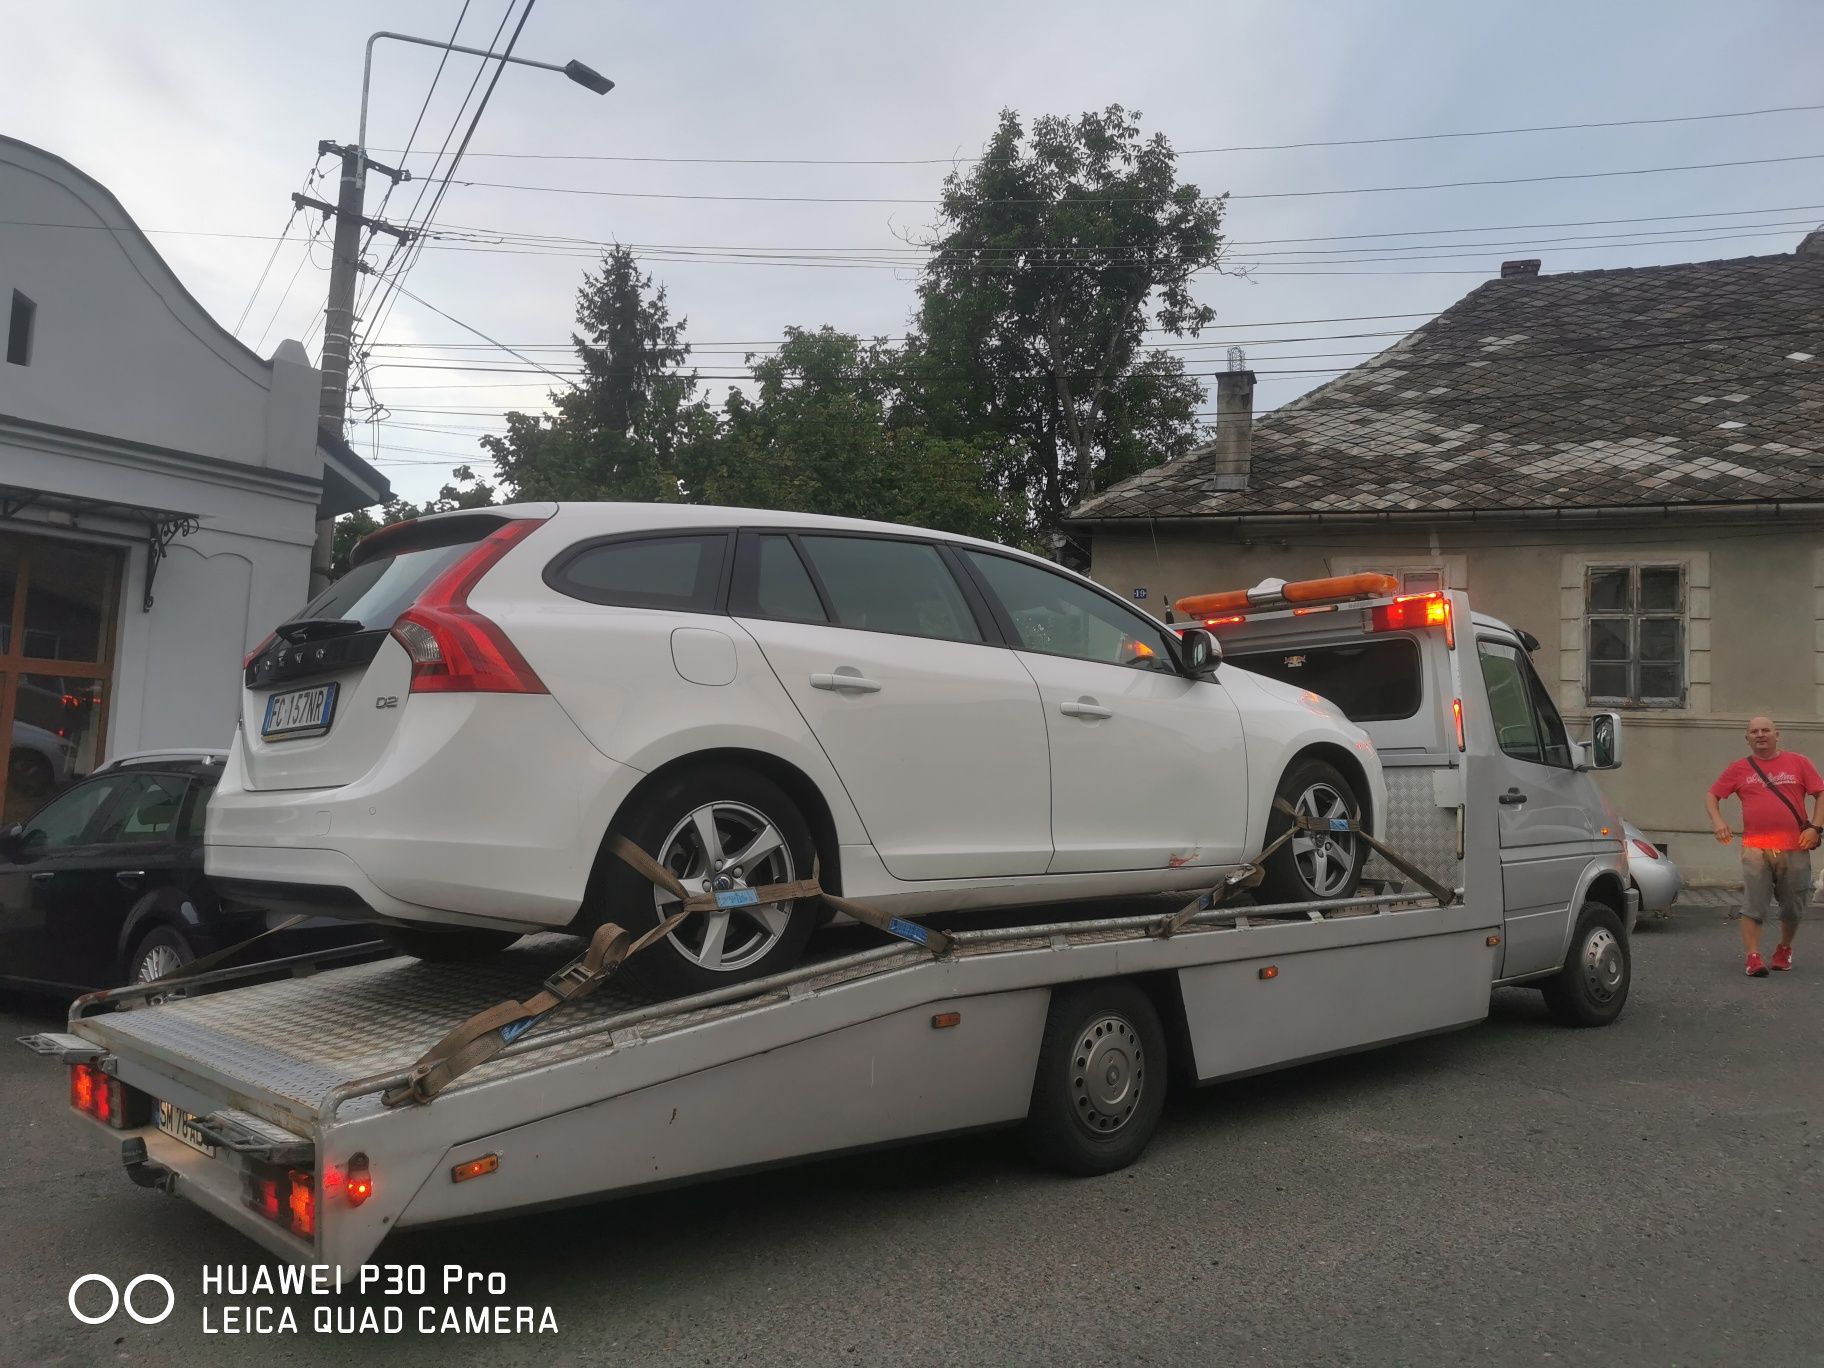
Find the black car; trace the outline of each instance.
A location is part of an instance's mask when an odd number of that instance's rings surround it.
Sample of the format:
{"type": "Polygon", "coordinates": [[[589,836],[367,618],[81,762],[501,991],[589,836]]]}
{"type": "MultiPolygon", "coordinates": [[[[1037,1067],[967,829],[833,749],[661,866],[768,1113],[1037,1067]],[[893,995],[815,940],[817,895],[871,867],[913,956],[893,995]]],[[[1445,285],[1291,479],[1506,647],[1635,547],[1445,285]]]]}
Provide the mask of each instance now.
{"type": "MultiPolygon", "coordinates": [[[[223,763],[219,752],[136,757],[115,762],[57,794],[29,819],[0,831],[0,985],[72,993],[150,979],[267,929],[267,913],[224,908],[205,879],[202,841],[205,811],[223,763]]],[[[374,939],[373,928],[320,919],[277,934],[248,952],[255,960],[374,939]]]]}

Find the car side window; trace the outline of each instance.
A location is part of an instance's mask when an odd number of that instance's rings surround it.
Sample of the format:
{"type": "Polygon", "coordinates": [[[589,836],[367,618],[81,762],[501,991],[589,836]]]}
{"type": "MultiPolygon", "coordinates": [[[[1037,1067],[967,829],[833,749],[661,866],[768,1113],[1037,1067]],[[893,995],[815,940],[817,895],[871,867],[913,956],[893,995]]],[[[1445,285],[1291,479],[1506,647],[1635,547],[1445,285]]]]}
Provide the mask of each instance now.
{"type": "Polygon", "coordinates": [[[1538,764],[1549,764],[1534,705],[1528,669],[1518,647],[1500,641],[1482,640],[1478,642],[1478,655],[1499,745],[1504,753],[1514,758],[1538,764]]]}
{"type": "Polygon", "coordinates": [[[831,604],[837,625],[912,636],[979,643],[984,639],[957,581],[939,553],[931,544],[893,539],[831,535],[805,535],[799,540],[831,604]]]}
{"type": "Polygon", "coordinates": [[[105,816],[92,839],[101,844],[156,844],[170,840],[176,828],[188,782],[184,776],[141,773],[133,775],[105,816]]]}
{"type": "Polygon", "coordinates": [[[1068,577],[1007,557],[969,550],[963,553],[980,573],[1011,619],[1020,649],[1174,674],[1177,669],[1162,630],[1146,617],[1112,601],[1068,577]]]}
{"type": "Polygon", "coordinates": [[[215,790],[213,782],[193,781],[190,787],[180,824],[179,835],[183,841],[200,841],[204,835],[208,803],[215,790]]]}
{"type": "Polygon", "coordinates": [[[102,808],[124,785],[126,776],[112,776],[80,784],[57,797],[24,823],[22,837],[23,847],[34,852],[69,847],[84,843],[89,829],[102,808]]]}
{"type": "Polygon", "coordinates": [[[547,573],[547,584],[568,596],[606,605],[694,612],[714,611],[729,534],[723,531],[630,538],[588,545],[559,557],[547,573]]]}
{"type": "Polygon", "coordinates": [[[817,623],[828,622],[819,594],[791,538],[781,533],[746,534],[737,562],[735,580],[730,593],[731,615],[817,623]]]}

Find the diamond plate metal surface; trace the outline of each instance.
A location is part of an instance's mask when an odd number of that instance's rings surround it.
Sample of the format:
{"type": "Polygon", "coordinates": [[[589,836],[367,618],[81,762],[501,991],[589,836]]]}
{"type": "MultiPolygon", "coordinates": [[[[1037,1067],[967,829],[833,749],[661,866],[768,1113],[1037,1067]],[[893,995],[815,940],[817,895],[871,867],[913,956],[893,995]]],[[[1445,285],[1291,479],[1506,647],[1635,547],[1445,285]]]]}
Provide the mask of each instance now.
{"type": "MultiPolygon", "coordinates": [[[[1382,842],[1433,877],[1453,889],[1462,883],[1461,863],[1457,858],[1457,810],[1436,806],[1432,767],[1391,767],[1384,770],[1387,787],[1388,811],[1377,835],[1382,842]]],[[[1366,879],[1408,881],[1377,855],[1371,855],[1363,871],[1366,879]]]]}

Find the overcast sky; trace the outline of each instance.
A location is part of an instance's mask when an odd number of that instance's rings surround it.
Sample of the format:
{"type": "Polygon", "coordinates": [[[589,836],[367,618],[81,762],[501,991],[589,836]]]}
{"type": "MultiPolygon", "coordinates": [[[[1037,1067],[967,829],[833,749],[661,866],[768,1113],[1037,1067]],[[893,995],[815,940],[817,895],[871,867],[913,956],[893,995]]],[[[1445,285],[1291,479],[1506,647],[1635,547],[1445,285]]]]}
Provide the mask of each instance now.
{"type": "MultiPolygon", "coordinates": [[[[1245,343],[1266,407],[1285,401],[1461,296],[1510,257],[1541,256],[1548,272],[1789,251],[1824,211],[1824,159],[1590,179],[1349,194],[1288,194],[1681,166],[1824,154],[1824,111],[1564,132],[1258,151],[1190,150],[1724,113],[1824,102],[1824,6],[1817,3],[1291,3],[779,3],[608,4],[593,0],[537,0],[516,52],[545,60],[583,59],[618,82],[601,98],[548,72],[508,68],[456,178],[615,194],[452,186],[432,226],[638,244],[688,328],[706,377],[739,371],[743,353],[794,325],[900,336],[913,307],[915,270],[883,261],[778,264],[726,249],[895,249],[932,223],[946,158],[978,153],[1001,108],[1066,115],[1121,102],[1182,151],[1181,174],[1208,193],[1234,192],[1225,228],[1249,277],[1209,276],[1198,287],[1223,324],[1205,340],[1245,343]],[[752,165],[600,158],[929,159],[904,165],[752,165]],[[911,200],[887,204],[695,199],[670,196],[792,196],[911,200]],[[685,260],[658,245],[725,249],[708,260],[685,260]],[[594,161],[482,154],[574,154],[594,161]]],[[[312,193],[334,199],[333,162],[316,160],[317,140],[355,138],[364,38],[379,27],[448,40],[462,0],[319,0],[310,4],[64,2],[8,6],[0,62],[6,131],[64,157],[109,186],[214,316],[244,339],[266,355],[287,335],[318,348],[329,250],[304,246],[315,215],[295,220],[257,296],[253,289],[312,167],[325,173],[312,193]]],[[[373,334],[373,390],[392,417],[349,432],[407,497],[427,498],[505,409],[541,407],[549,378],[421,369],[436,356],[517,367],[501,352],[420,350],[479,341],[427,304],[508,345],[551,346],[567,340],[584,258],[434,241],[405,277],[405,289],[373,334]]],[[[368,138],[381,161],[403,146],[431,86],[437,54],[384,42],[378,46],[368,138]]],[[[475,58],[450,58],[404,165],[427,174],[477,70],[475,58]]],[[[470,0],[457,42],[488,45],[509,0],[470,0]]],[[[386,216],[404,221],[423,182],[393,192],[386,216]]],[[[1221,366],[1221,346],[1186,353],[1197,371],[1221,366]]],[[[378,239],[369,259],[384,266],[391,240],[378,239]]],[[[529,351],[558,367],[563,351],[529,351]]]]}

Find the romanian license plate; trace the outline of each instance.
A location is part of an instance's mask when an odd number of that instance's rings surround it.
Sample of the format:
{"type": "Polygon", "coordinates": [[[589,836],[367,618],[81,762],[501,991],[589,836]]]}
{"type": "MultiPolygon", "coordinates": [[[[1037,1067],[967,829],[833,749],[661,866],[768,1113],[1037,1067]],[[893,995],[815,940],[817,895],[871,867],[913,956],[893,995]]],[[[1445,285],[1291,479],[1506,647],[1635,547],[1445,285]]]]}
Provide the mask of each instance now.
{"type": "Polygon", "coordinates": [[[205,1140],[194,1124],[194,1115],[183,1111],[166,1102],[160,1101],[157,1105],[156,1123],[159,1129],[197,1151],[212,1158],[216,1156],[216,1148],[205,1140]]]}
{"type": "Polygon", "coordinates": [[[274,694],[269,698],[262,726],[262,736],[269,739],[285,739],[320,734],[330,729],[337,693],[337,684],[330,683],[311,688],[274,694]]]}

